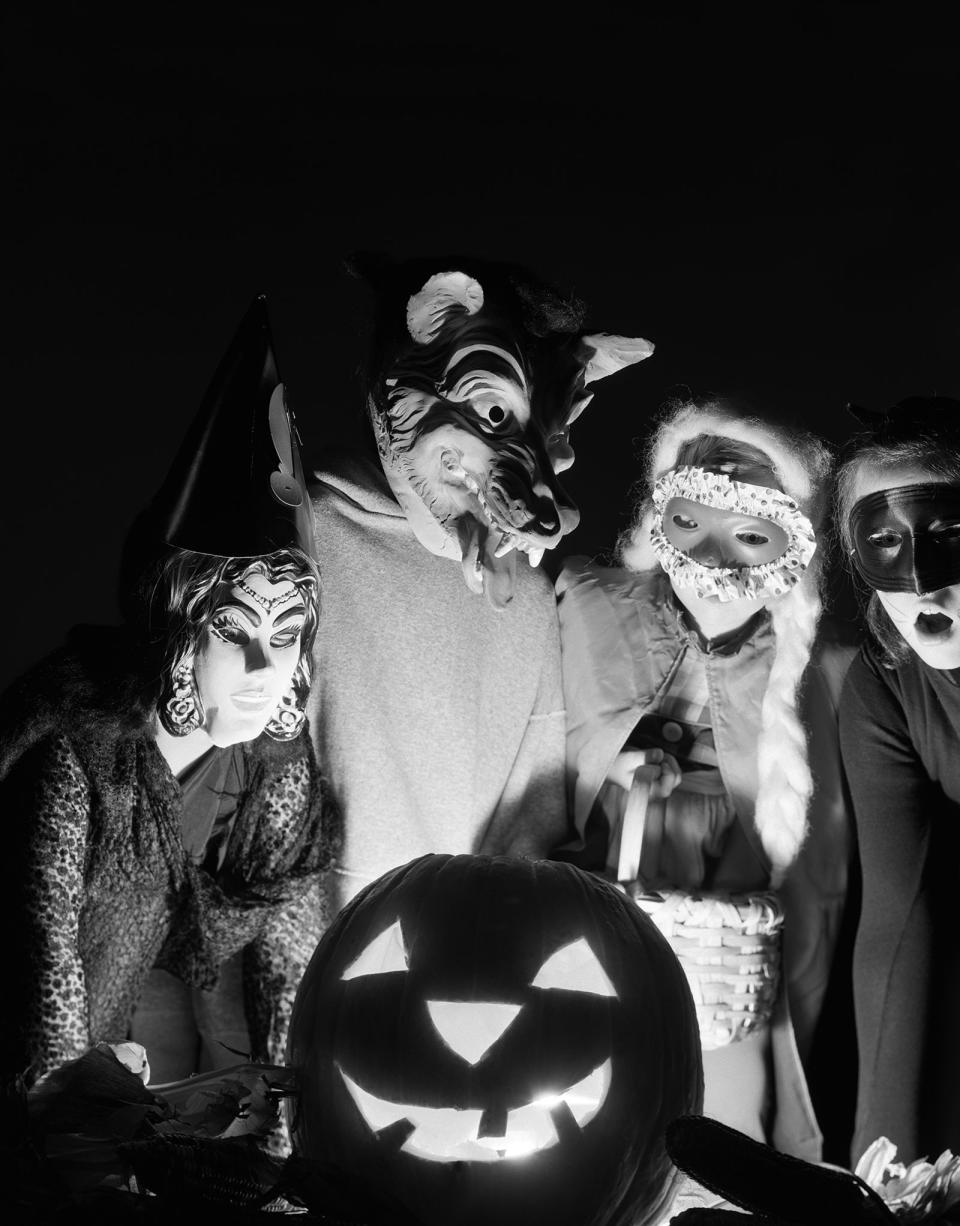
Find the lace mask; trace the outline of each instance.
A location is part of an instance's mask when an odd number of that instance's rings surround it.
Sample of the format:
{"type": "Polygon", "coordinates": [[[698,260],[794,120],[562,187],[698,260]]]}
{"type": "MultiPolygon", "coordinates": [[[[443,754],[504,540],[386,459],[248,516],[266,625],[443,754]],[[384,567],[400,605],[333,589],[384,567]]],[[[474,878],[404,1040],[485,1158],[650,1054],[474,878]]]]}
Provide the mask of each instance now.
{"type": "Polygon", "coordinates": [[[737,481],[725,475],[696,467],[686,466],[667,472],[656,482],[653,493],[654,519],[651,531],[651,545],[663,570],[677,587],[692,588],[698,597],[715,597],[721,601],[744,599],[767,599],[783,595],[795,585],[810,562],[817,547],[812,524],[792,498],[778,490],[737,481]],[[771,562],[734,567],[711,566],[700,562],[678,548],[666,537],[663,527],[664,509],[671,498],[682,498],[714,508],[762,519],[780,527],[787,535],[788,543],[784,551],[771,562]]]}

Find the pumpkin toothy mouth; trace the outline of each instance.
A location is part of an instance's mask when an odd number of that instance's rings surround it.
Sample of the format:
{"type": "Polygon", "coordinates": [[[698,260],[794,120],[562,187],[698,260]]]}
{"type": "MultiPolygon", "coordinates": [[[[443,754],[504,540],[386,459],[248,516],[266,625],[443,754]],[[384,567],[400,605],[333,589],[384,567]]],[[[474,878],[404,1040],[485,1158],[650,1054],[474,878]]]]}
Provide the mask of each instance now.
{"type": "Polygon", "coordinates": [[[582,1130],[602,1107],[611,1084],[612,1062],[608,1058],[577,1083],[558,1093],[546,1092],[532,1102],[508,1111],[498,1134],[485,1126],[483,1109],[440,1108],[397,1103],[376,1096],[363,1089],[338,1065],[341,1078],[363,1119],[373,1132],[378,1133],[402,1121],[407,1121],[411,1130],[400,1147],[400,1151],[429,1161],[444,1162],[467,1161],[491,1162],[524,1157],[555,1145],[560,1140],[560,1131],[573,1125],[582,1130]]]}

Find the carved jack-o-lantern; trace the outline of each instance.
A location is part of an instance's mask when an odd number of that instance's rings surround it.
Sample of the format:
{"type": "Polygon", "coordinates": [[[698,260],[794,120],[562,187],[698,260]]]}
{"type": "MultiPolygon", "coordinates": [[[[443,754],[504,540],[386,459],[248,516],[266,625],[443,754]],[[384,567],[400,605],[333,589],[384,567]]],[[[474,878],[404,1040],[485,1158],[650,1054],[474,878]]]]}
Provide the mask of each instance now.
{"type": "Polygon", "coordinates": [[[589,1226],[653,1221],[670,1194],[675,1175],[665,1152],[664,1128],[673,1117],[699,1109],[702,1086],[698,1029],[685,978],[670,948],[646,916],[609,886],[566,864],[463,856],[426,856],[382,877],[343,911],[319,945],[301,983],[291,1024],[290,1061],[301,1073],[301,1095],[294,1122],[295,1141],[306,1156],[330,1163],[397,1198],[423,1223],[530,1223],[589,1226]]]}

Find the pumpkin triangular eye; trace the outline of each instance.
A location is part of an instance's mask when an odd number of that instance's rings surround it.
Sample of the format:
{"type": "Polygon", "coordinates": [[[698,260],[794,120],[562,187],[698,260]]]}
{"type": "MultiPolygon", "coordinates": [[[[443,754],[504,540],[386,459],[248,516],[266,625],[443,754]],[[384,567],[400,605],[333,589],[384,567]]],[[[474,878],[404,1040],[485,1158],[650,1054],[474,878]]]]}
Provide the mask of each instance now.
{"type": "Polygon", "coordinates": [[[559,949],[544,962],[532,982],[532,986],[545,989],[559,989],[612,997],[618,996],[616,990],[586,940],[579,939],[559,949]]]}
{"type": "Polygon", "coordinates": [[[406,972],[408,968],[408,960],[399,919],[372,940],[352,963],[342,972],[342,979],[347,980],[358,977],[398,972],[406,972]]]}

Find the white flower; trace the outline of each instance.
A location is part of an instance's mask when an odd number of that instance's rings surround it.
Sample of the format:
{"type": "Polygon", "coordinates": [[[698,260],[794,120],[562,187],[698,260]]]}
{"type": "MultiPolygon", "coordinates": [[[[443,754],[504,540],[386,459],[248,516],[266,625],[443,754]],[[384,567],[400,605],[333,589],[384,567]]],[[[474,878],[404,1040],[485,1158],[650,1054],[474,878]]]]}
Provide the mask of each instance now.
{"type": "Polygon", "coordinates": [[[887,1137],[881,1137],[868,1147],[855,1168],[855,1174],[872,1188],[904,1223],[921,1223],[941,1214],[954,1204],[960,1202],[960,1158],[946,1149],[934,1163],[920,1159],[908,1165],[894,1161],[898,1149],[887,1137]]]}
{"type": "Polygon", "coordinates": [[[150,1075],[150,1068],[146,1050],[141,1044],[131,1041],[108,1045],[116,1057],[127,1069],[139,1077],[145,1085],[149,1083],[150,1075]]]}

